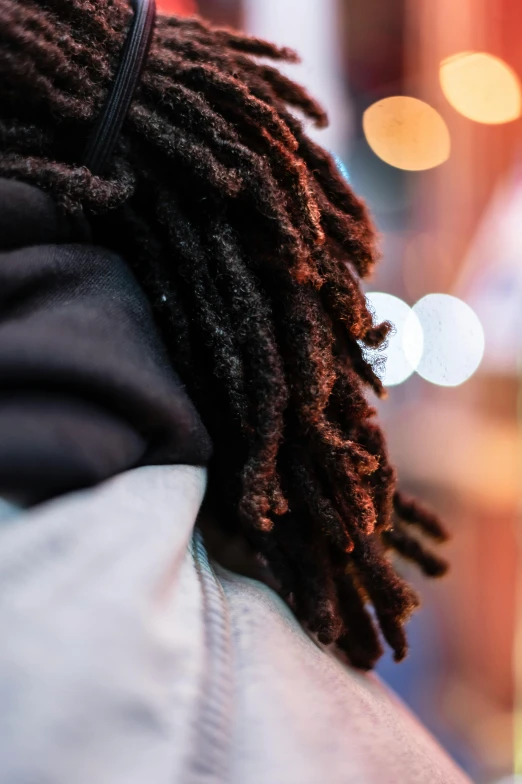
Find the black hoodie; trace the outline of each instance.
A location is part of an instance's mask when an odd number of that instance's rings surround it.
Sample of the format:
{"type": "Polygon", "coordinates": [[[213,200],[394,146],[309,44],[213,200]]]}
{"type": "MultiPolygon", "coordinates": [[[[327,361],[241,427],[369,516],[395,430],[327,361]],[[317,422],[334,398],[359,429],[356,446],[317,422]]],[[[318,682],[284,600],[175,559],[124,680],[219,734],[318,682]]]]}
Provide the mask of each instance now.
{"type": "Polygon", "coordinates": [[[206,464],[211,452],[209,437],[170,364],[155,325],[148,301],[124,260],[108,250],[89,244],[88,222],[64,218],[48,194],[25,184],[0,178],[0,495],[23,504],[32,504],[73,489],[89,486],[131,467],[146,464],[206,464]]]}

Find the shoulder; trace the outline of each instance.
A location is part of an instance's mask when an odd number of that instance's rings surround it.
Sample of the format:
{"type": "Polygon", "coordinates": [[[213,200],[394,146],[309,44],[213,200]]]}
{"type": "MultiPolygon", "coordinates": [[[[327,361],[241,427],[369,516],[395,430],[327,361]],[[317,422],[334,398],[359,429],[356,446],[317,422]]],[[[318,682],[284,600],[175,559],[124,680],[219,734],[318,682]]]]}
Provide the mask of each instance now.
{"type": "Polygon", "coordinates": [[[286,784],[379,784],[384,780],[412,784],[466,784],[465,778],[417,721],[376,678],[348,668],[308,636],[287,607],[270,588],[254,580],[234,574],[210,563],[201,537],[193,531],[205,490],[206,470],[190,466],[152,466],[129,471],[93,489],[76,493],[5,521],[0,531],[0,692],[4,695],[0,725],[0,753],[9,779],[48,777],[59,784],[66,784],[69,769],[78,784],[96,779],[113,782],[186,781],[203,763],[222,784],[280,782],[286,784]],[[42,752],[31,757],[23,751],[32,744],[42,752]]]}
{"type": "Polygon", "coordinates": [[[238,752],[243,768],[241,780],[253,784],[269,780],[313,784],[324,781],[334,784],[380,784],[386,770],[386,781],[396,781],[402,784],[464,784],[468,780],[415,718],[377,677],[350,668],[308,636],[287,607],[269,588],[253,580],[218,570],[219,579],[227,598],[234,652],[238,699],[236,726],[238,752]]]}

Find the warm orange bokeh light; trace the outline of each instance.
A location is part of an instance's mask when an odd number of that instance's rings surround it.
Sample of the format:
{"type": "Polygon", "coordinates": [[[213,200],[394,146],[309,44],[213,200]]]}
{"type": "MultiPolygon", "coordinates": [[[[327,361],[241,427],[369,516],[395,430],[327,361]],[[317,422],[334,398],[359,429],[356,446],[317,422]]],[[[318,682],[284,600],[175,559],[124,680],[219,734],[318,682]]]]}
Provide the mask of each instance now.
{"type": "Polygon", "coordinates": [[[514,71],[502,60],[492,55],[482,52],[462,52],[442,61],[440,68],[440,79],[443,92],[450,104],[460,113],[466,117],[477,122],[487,124],[500,124],[512,121],[521,115],[521,91],[519,79],[514,71]]]}
{"type": "Polygon", "coordinates": [[[413,97],[403,96],[395,96],[380,100],[368,108],[363,115],[363,128],[368,143],[377,156],[389,164],[397,168],[414,171],[429,169],[441,164],[449,157],[451,146],[449,131],[441,115],[430,105],[413,97]]]}
{"type": "Polygon", "coordinates": [[[197,5],[195,0],[157,0],[157,9],[160,14],[171,15],[175,14],[179,15],[188,16],[197,13],[197,5]]]}

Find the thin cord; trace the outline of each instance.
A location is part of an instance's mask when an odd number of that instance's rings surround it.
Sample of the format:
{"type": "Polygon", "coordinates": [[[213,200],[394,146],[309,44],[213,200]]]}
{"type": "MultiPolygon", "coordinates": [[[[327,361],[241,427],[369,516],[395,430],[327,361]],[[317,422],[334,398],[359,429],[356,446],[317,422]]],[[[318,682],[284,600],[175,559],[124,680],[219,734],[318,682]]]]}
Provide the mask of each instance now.
{"type": "Polygon", "coordinates": [[[82,162],[94,174],[101,174],[110,158],[131,104],[146,61],[152,38],[156,14],[155,0],[130,0],[135,11],[130,30],[127,36],[113,86],[89,142],[82,162]]]}

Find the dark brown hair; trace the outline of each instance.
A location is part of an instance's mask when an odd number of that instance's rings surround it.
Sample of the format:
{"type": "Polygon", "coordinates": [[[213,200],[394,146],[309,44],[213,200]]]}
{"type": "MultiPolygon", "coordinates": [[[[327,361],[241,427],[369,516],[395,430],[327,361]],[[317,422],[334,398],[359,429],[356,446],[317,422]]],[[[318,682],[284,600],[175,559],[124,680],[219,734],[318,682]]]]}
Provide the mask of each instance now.
{"type": "Polygon", "coordinates": [[[275,576],[280,593],[322,643],[336,643],[357,667],[370,668],[382,652],[376,621],[398,660],[407,652],[403,624],[418,601],[412,590],[396,572],[386,551],[392,550],[418,563],[429,576],[444,572],[444,563],[424,549],[413,529],[438,540],[445,537],[438,520],[399,494],[383,436],[363,390],[367,386],[380,396],[384,390],[373,365],[390,325],[374,325],[358,280],[370,274],[376,259],[373,230],[365,208],[338,171],[331,157],[307,137],[294,109],[320,126],[327,124],[323,110],[305,91],[262,59],[296,61],[295,53],[229,30],[215,30],[199,19],[159,18],[147,67],[107,174],[97,178],[78,162],[113,78],[130,14],[125,0],[0,0],[0,175],[30,182],[52,193],[65,210],[88,212],[95,240],[123,253],[147,292],[170,355],[212,436],[216,451],[210,470],[209,504],[222,527],[242,534],[275,576]]]}

